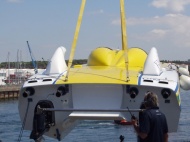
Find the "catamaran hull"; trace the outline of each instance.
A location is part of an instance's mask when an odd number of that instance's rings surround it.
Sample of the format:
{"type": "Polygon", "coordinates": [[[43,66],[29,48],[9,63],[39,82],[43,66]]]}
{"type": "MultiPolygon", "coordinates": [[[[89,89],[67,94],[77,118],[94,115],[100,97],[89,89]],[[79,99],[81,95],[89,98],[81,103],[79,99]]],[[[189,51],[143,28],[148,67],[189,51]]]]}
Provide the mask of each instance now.
{"type": "MultiPolygon", "coordinates": [[[[180,110],[179,99],[176,95],[176,91],[178,92],[179,90],[173,90],[167,87],[171,92],[170,96],[166,99],[162,96],[163,87],[154,86],[146,85],[125,85],[103,84],[78,84],[68,85],[68,92],[64,95],[60,96],[56,94],[59,87],[65,85],[50,85],[35,86],[31,87],[35,90],[35,94],[26,97],[22,95],[27,90],[28,86],[24,86],[21,90],[21,94],[19,98],[19,111],[22,122],[26,121],[25,122],[24,129],[33,131],[34,127],[34,115],[38,104],[47,102],[51,102],[53,107],[49,108],[62,110],[67,109],[75,109],[104,110],[110,110],[110,111],[106,112],[96,111],[60,111],[50,112],[54,114],[54,121],[49,128],[44,134],[48,136],[53,138],[60,139],[64,138],[73,128],[77,124],[77,120],[120,120],[124,119],[129,120],[132,118],[128,112],[112,112],[111,110],[121,109],[127,109],[125,108],[134,109],[139,109],[141,103],[144,98],[144,94],[148,91],[152,91],[159,95],[158,96],[161,111],[166,115],[170,132],[174,132],[177,131],[178,123],[180,115],[180,110]],[[133,97],[130,92],[134,88],[138,90],[137,96],[133,97]],[[25,121],[25,115],[27,116],[25,121]]],[[[138,112],[131,112],[136,116],[138,117],[138,112]]]]}

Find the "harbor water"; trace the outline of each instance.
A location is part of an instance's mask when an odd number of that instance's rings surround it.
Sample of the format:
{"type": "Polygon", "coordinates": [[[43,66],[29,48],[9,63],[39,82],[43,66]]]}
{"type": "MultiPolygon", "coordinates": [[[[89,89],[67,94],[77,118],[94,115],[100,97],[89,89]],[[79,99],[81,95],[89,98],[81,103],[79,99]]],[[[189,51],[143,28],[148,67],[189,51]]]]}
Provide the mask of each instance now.
{"type": "MultiPolygon", "coordinates": [[[[135,132],[134,131],[133,127],[129,126],[123,126],[114,124],[113,121],[94,121],[90,120],[92,121],[83,121],[72,130],[62,141],[63,142],[115,142],[119,142],[119,135],[123,135],[125,138],[124,142],[135,142],[137,141],[135,132]]],[[[14,100],[4,100],[0,101],[0,141],[3,142],[16,142],[18,141],[19,133],[20,135],[21,124],[18,112],[18,100],[16,99],[14,100]]],[[[190,142],[190,91],[183,91],[182,89],[181,94],[181,114],[178,129],[178,131],[174,133],[170,133],[169,136],[169,142],[190,142]]],[[[33,140],[29,139],[30,133],[29,131],[23,131],[21,142],[34,142],[33,140]]],[[[57,140],[46,137],[44,137],[46,142],[59,141],[57,140]]]]}

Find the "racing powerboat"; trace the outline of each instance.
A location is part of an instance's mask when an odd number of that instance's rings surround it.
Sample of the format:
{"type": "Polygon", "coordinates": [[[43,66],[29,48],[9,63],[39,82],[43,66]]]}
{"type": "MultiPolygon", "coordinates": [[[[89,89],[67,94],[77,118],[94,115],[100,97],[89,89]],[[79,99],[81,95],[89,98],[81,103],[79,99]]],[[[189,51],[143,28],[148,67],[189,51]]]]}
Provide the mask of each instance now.
{"type": "Polygon", "coordinates": [[[122,49],[118,50],[112,49],[108,47],[98,47],[91,52],[85,65],[72,65],[73,58],[77,39],[86,0],[82,0],[80,11],[69,60],[68,64],[66,64],[65,59],[66,48],[61,46],[56,50],[43,73],[38,73],[30,77],[21,87],[18,107],[23,129],[31,131],[30,138],[36,141],[40,140],[44,134],[45,135],[60,140],[61,140],[76,126],[78,121],[83,120],[131,120],[131,111],[137,118],[139,111],[143,111],[139,107],[144,98],[144,94],[148,91],[154,91],[158,96],[160,109],[166,116],[170,133],[177,131],[180,114],[181,99],[180,98],[180,88],[186,90],[190,90],[190,79],[188,69],[179,66],[174,64],[164,64],[160,62],[156,47],[152,47],[149,53],[140,48],[128,48],[127,44],[126,23],[124,5],[124,0],[120,0],[121,25],[122,45],[122,49]]]}

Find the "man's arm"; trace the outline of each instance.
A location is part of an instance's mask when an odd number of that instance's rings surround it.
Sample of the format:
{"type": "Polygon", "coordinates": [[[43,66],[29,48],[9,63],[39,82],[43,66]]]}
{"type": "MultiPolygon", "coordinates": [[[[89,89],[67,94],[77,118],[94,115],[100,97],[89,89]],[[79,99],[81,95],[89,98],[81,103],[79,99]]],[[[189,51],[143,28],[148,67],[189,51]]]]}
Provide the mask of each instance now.
{"type": "MultiPolygon", "coordinates": [[[[140,138],[145,139],[148,135],[145,133],[140,132],[139,130],[139,126],[137,124],[137,120],[132,120],[132,123],[137,134],[140,138]]],[[[167,142],[167,141],[166,140],[166,142],[167,142]]]]}
{"type": "Polygon", "coordinates": [[[165,133],[164,136],[164,142],[168,142],[168,133],[165,133]]]}

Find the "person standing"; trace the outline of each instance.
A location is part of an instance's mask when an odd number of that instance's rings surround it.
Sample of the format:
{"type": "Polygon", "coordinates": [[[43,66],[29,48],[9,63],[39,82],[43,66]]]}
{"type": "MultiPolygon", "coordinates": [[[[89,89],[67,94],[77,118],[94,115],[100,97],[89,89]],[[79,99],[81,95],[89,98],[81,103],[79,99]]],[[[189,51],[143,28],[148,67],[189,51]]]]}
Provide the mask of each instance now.
{"type": "Polygon", "coordinates": [[[132,122],[135,130],[139,138],[138,141],[141,142],[168,142],[168,130],[167,121],[165,115],[159,110],[158,103],[158,98],[156,94],[152,92],[147,92],[144,98],[144,103],[145,109],[141,114],[139,121],[139,126],[136,119],[132,119],[132,122]]]}

